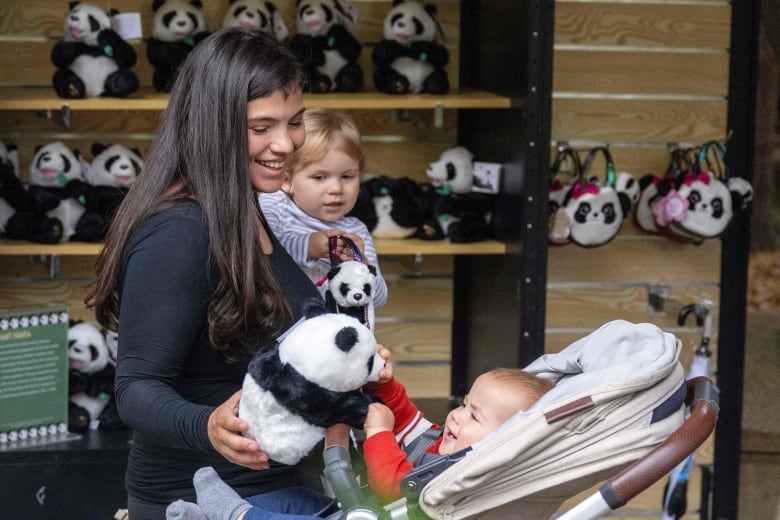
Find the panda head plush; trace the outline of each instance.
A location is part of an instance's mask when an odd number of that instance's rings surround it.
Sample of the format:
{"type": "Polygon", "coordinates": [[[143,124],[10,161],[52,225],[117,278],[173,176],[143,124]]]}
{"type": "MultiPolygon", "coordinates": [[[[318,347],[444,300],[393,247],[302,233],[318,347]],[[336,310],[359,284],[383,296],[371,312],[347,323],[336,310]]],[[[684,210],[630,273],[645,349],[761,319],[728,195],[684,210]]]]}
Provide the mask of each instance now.
{"type": "Polygon", "coordinates": [[[143,160],[138,149],[130,148],[120,144],[110,144],[94,143],[92,147],[93,159],[84,173],[85,181],[92,185],[99,186],[109,186],[119,188],[130,188],[135,181],[143,168],[143,160]]]}
{"type": "Polygon", "coordinates": [[[364,81],[363,72],[358,60],[363,46],[351,32],[357,21],[357,9],[351,0],[297,0],[296,5],[296,33],[289,41],[290,48],[303,64],[307,75],[306,90],[313,93],[320,93],[333,91],[344,92],[356,92],[363,88],[364,81]]]}
{"type": "Polygon", "coordinates": [[[458,146],[443,151],[438,160],[429,164],[426,173],[433,187],[444,193],[466,194],[472,190],[474,175],[473,153],[464,147],[458,146]]]}
{"type": "Polygon", "coordinates": [[[425,4],[415,1],[394,0],[391,8],[385,16],[383,23],[383,39],[376,43],[372,55],[372,61],[375,66],[374,81],[377,90],[390,94],[421,93],[445,94],[449,91],[448,75],[444,67],[449,62],[449,53],[445,47],[436,41],[437,34],[444,34],[436,17],[438,9],[432,4],[425,4]]]}
{"type": "Polygon", "coordinates": [[[261,0],[231,0],[227,11],[223,19],[222,28],[237,27],[265,32],[273,36],[280,41],[284,40],[289,34],[288,28],[280,12],[272,2],[261,0]]]}
{"type": "Polygon", "coordinates": [[[74,369],[84,374],[93,374],[106,368],[111,361],[110,352],[105,340],[105,336],[95,324],[90,322],[75,322],[68,328],[68,356],[70,368],[74,369]]]}
{"type": "Polygon", "coordinates": [[[85,164],[78,150],[68,148],[62,141],[54,141],[44,145],[40,145],[35,148],[35,153],[30,164],[28,181],[30,186],[37,186],[49,188],[62,188],[71,180],[75,179],[84,180],[83,172],[85,164]]]}
{"type": "Polygon", "coordinates": [[[115,9],[107,12],[96,5],[88,3],[70,2],[70,11],[65,19],[63,29],[64,35],[62,40],[56,43],[52,50],[51,59],[57,70],[53,77],[53,83],[58,96],[65,98],[78,98],[102,96],[124,97],[137,90],[140,86],[137,76],[131,69],[136,63],[137,56],[134,48],[113,30],[110,17],[119,13],[115,9]]]}
{"type": "Polygon", "coordinates": [[[147,56],[150,63],[153,67],[152,84],[155,89],[160,92],[169,92],[178,74],[178,68],[195,46],[210,34],[208,30],[204,10],[200,0],[153,0],[152,7],[154,13],[152,23],[152,33],[147,43],[147,56]]]}
{"type": "Polygon", "coordinates": [[[327,282],[320,287],[324,295],[327,308],[332,312],[345,313],[356,318],[370,329],[374,327],[374,306],[373,297],[377,272],[375,266],[365,264],[361,261],[353,260],[340,263],[330,269],[327,275],[327,282]]]}
{"type": "Polygon", "coordinates": [[[290,329],[275,346],[261,351],[250,360],[239,404],[239,416],[248,421],[250,427],[247,435],[257,440],[272,459],[285,464],[295,464],[305,456],[324,438],[325,428],[341,422],[361,429],[371,400],[359,389],[368,382],[377,381],[385,363],[377,352],[377,343],[371,331],[354,318],[344,314],[328,313],[319,302],[309,305],[305,318],[290,329]]]}

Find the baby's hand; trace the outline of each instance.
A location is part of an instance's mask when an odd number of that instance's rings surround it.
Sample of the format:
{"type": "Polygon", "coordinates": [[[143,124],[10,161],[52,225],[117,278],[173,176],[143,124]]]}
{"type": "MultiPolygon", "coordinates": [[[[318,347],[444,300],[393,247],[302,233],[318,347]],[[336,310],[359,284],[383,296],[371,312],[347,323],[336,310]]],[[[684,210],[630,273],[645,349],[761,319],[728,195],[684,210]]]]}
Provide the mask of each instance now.
{"type": "Polygon", "coordinates": [[[384,431],[393,431],[394,423],[394,417],[392,412],[386,405],[375,402],[369,405],[367,417],[363,427],[367,438],[384,431]]]}
{"type": "Polygon", "coordinates": [[[378,353],[381,358],[385,360],[385,367],[380,371],[379,376],[377,383],[383,384],[389,381],[393,378],[393,367],[391,359],[392,354],[390,350],[383,345],[379,344],[377,346],[378,353]]]}

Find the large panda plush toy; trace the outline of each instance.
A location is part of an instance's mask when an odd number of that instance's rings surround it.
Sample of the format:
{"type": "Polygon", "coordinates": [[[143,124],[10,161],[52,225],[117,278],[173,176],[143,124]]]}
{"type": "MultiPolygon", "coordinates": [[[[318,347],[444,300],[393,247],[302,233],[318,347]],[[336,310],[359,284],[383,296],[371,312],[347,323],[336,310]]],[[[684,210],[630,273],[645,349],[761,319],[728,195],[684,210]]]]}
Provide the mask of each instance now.
{"type": "Polygon", "coordinates": [[[371,175],[366,177],[361,181],[357,202],[348,215],[360,219],[367,227],[374,238],[407,238],[416,234],[425,221],[427,211],[424,192],[420,184],[408,177],[394,177],[383,175],[371,175]]]}
{"type": "Polygon", "coordinates": [[[296,22],[297,32],[290,40],[291,49],[305,66],[308,80],[307,88],[308,92],[319,93],[332,91],[345,92],[355,92],[362,89],[364,82],[363,72],[358,62],[362,48],[361,44],[349,30],[357,23],[357,10],[350,0],[297,0],[296,5],[297,9],[296,22]]]}
{"type": "Polygon", "coordinates": [[[6,238],[31,240],[44,243],[57,243],[61,237],[61,227],[59,223],[41,214],[32,213],[33,201],[20,179],[19,174],[18,152],[14,144],[0,143],[0,235],[6,238]]]}
{"type": "Polygon", "coordinates": [[[449,59],[449,54],[446,48],[436,41],[436,34],[442,32],[436,18],[437,10],[433,4],[422,4],[416,1],[394,0],[392,8],[384,18],[383,31],[383,39],[375,45],[372,55],[374,70],[373,76],[375,87],[378,91],[391,94],[421,93],[444,94],[449,91],[449,80],[445,68],[449,59]]]}
{"type": "Polygon", "coordinates": [[[273,36],[281,42],[290,34],[284,19],[274,3],[262,0],[230,0],[228,10],[224,16],[222,26],[223,28],[236,27],[264,32],[273,36]]]}
{"type": "MultiPolygon", "coordinates": [[[[53,85],[58,96],[69,99],[101,96],[118,97],[125,97],[139,89],[139,81],[132,69],[136,62],[137,56],[134,48],[112,29],[109,15],[99,7],[90,3],[70,2],[71,9],[64,22],[64,39],[55,44],[51,54],[51,60],[57,69],[53,77],[53,85]]],[[[118,14],[116,10],[111,10],[110,15],[118,14]]]]}
{"type": "Polygon", "coordinates": [[[150,63],[154,67],[152,81],[154,89],[159,92],[169,92],[178,74],[179,67],[193,49],[195,45],[209,35],[202,4],[200,0],[153,0],[152,7],[154,12],[152,33],[147,46],[147,56],[150,63]]]}
{"type": "Polygon", "coordinates": [[[74,180],[65,185],[69,196],[79,202],[86,211],[80,220],[84,221],[78,228],[76,233],[70,237],[70,241],[83,241],[92,242],[102,240],[118,207],[143,168],[143,160],[138,150],[119,144],[108,145],[96,142],[92,147],[93,159],[84,172],[84,181],[74,180]]]}
{"type": "Polygon", "coordinates": [[[255,439],[273,460],[286,464],[295,464],[310,452],[324,437],[326,427],[343,422],[357,428],[362,428],[371,399],[360,390],[368,382],[377,381],[385,362],[377,353],[377,343],[371,331],[356,319],[344,314],[327,313],[320,303],[309,307],[306,318],[294,325],[275,346],[260,352],[251,360],[244,380],[238,415],[249,422],[250,427],[247,435],[255,439]]]}

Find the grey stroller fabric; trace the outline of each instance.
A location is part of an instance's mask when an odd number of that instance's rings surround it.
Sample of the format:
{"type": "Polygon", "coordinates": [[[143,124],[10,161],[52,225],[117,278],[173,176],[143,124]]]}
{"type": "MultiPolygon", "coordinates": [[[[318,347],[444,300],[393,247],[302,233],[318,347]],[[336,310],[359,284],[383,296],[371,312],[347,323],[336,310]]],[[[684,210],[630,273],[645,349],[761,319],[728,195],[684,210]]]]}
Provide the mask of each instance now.
{"type": "Polygon", "coordinates": [[[453,519],[473,517],[486,518],[549,519],[566,499],[606,479],[645,454],[679,427],[684,419],[684,371],[678,360],[681,343],[675,336],[647,323],[635,324],[618,320],[607,324],[558,353],[542,356],[524,369],[557,382],[556,386],[546,394],[527,412],[519,412],[501,428],[476,445],[466,457],[427,484],[420,495],[420,506],[430,518],[453,519]]]}

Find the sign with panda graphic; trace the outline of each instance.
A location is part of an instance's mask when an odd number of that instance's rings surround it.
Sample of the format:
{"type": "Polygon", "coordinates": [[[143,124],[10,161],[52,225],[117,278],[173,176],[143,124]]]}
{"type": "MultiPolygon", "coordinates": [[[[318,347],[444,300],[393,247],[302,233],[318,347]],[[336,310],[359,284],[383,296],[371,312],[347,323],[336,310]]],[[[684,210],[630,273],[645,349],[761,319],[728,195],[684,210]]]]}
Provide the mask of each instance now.
{"type": "Polygon", "coordinates": [[[69,324],[67,309],[56,307],[39,308],[0,312],[0,451],[42,443],[49,439],[61,440],[67,433],[68,403],[68,350],[67,333],[69,324]]]}

